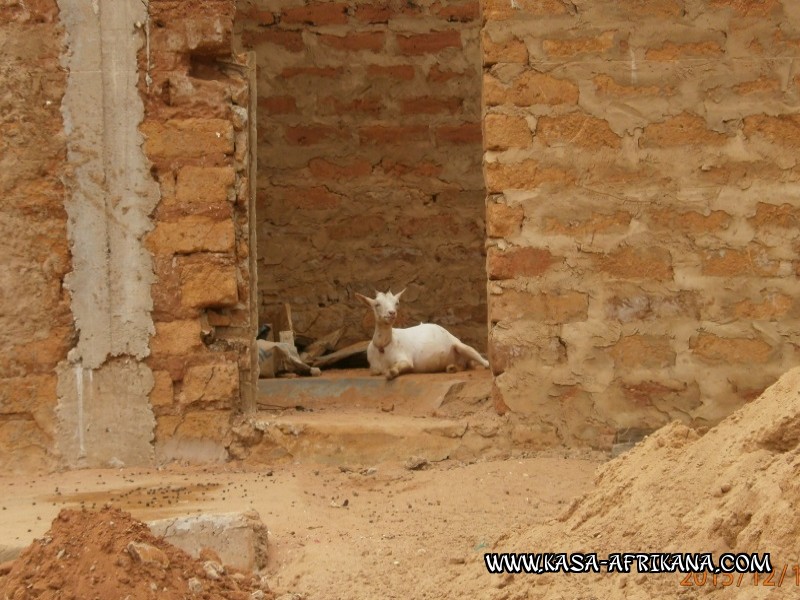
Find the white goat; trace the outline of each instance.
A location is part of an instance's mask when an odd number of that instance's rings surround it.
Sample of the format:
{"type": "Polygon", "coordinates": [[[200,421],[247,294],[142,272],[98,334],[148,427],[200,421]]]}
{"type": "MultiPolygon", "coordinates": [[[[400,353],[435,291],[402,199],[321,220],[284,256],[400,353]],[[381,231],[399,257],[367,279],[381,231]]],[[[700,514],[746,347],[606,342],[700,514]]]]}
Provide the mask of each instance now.
{"type": "Polygon", "coordinates": [[[399,299],[405,289],[397,294],[377,292],[375,300],[356,293],[356,297],[372,309],[375,316],[375,329],[373,337],[367,349],[367,356],[372,374],[377,375],[383,374],[389,381],[401,374],[410,372],[425,373],[462,370],[476,363],[488,369],[489,363],[476,350],[462,342],[441,326],[434,324],[421,324],[410,328],[398,329],[391,327],[396,319],[399,299]]]}

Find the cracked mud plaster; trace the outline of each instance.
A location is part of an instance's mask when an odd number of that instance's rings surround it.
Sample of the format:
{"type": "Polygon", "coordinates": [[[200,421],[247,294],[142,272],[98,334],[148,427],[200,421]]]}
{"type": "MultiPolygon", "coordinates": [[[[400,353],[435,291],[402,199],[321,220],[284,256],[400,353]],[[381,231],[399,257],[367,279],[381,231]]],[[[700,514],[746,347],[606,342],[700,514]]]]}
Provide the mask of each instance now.
{"type": "Polygon", "coordinates": [[[143,117],[143,105],[136,87],[138,78],[136,56],[144,37],[134,24],[147,19],[147,6],[140,0],[59,0],[60,17],[68,41],[61,61],[69,73],[62,109],[68,144],[68,166],[66,206],[73,270],[65,279],[80,340],[59,367],[59,445],[64,461],[71,466],[79,460],[88,467],[112,455],[125,464],[149,462],[152,458],[153,417],[148,396],[154,380],[148,368],[139,362],[149,354],[149,340],[154,331],[150,287],[154,279],[151,257],[141,241],[151,226],[149,215],[159,200],[158,188],[150,175],[138,127],[143,117]],[[81,382],[88,376],[93,382],[90,396],[81,382]],[[120,451],[100,452],[109,444],[120,451]],[[120,414],[128,415],[121,425],[120,414]],[[114,357],[128,357],[108,363],[114,357]],[[121,381],[129,384],[121,391],[121,381]],[[84,447],[74,444],[83,439],[84,447]]]}

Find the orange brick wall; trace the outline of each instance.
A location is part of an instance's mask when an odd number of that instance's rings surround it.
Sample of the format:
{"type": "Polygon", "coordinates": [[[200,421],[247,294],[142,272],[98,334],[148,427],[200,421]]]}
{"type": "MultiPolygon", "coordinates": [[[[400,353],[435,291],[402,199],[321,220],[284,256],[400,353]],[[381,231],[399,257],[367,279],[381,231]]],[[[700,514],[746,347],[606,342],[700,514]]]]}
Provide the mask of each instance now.
{"type": "Polygon", "coordinates": [[[67,216],[64,206],[64,187],[61,180],[66,162],[66,146],[60,110],[67,78],[58,61],[64,41],[55,0],[32,3],[5,3],[0,9],[0,25],[4,50],[0,75],[0,210],[0,362],[0,469],[7,471],[52,467],[56,462],[54,443],[57,376],[54,369],[73,344],[74,331],[68,296],[62,288],[62,280],[72,266],[66,232],[67,216]]]}
{"type": "Polygon", "coordinates": [[[481,349],[486,347],[486,304],[484,260],[484,189],[481,167],[479,8],[476,0],[440,0],[409,3],[392,0],[334,2],[293,0],[242,0],[238,3],[237,30],[242,48],[256,51],[259,71],[259,153],[258,206],[260,319],[272,322],[285,301],[292,305],[295,329],[314,338],[344,325],[344,343],[367,338],[372,329],[353,293],[407,287],[402,316],[409,325],[423,320],[438,322],[481,349]]]}
{"type": "Polygon", "coordinates": [[[154,226],[145,241],[153,256],[156,281],[152,287],[154,331],[148,363],[156,380],[150,398],[156,418],[156,448],[159,459],[192,455],[199,460],[224,458],[231,414],[241,411],[243,398],[251,380],[251,348],[255,325],[251,319],[248,210],[248,82],[244,70],[226,63],[244,62],[231,56],[231,37],[235,7],[232,0],[208,1],[195,11],[185,3],[168,0],[150,0],[149,57],[144,47],[140,55],[140,89],[145,102],[145,119],[140,127],[145,139],[144,147],[161,190],[161,200],[153,215],[154,226]]]}
{"type": "Polygon", "coordinates": [[[800,320],[797,225],[800,213],[798,156],[800,85],[792,66],[800,54],[800,10],[790,0],[692,2],[688,0],[560,2],[483,0],[484,169],[489,196],[487,209],[490,340],[497,406],[530,416],[532,437],[542,443],[567,442],[607,446],[631,429],[652,430],[675,418],[701,425],[715,422],[754,396],[799,360],[800,320]]]}

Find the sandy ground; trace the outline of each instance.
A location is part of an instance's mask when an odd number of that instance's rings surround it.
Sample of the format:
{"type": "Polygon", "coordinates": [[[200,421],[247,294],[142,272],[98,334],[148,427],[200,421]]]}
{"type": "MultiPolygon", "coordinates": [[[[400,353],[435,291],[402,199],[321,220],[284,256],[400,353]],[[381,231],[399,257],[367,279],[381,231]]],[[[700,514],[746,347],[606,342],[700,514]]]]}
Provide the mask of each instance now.
{"type": "Polygon", "coordinates": [[[294,592],[311,599],[362,598],[442,598],[462,595],[448,584],[463,575],[472,580],[470,570],[484,571],[482,554],[510,531],[531,529],[562,512],[573,497],[588,490],[601,456],[552,454],[533,457],[482,462],[466,465],[445,461],[414,472],[399,464],[380,464],[368,469],[344,471],[337,467],[291,464],[256,470],[229,467],[101,470],[87,470],[28,478],[0,478],[0,529],[5,547],[23,547],[44,534],[62,507],[100,508],[107,503],[131,512],[135,518],[146,521],[183,514],[257,510],[270,531],[270,554],[266,572],[275,594],[294,592]]]}
{"type": "MultiPolygon", "coordinates": [[[[6,546],[24,547],[46,532],[61,506],[97,509],[109,503],[145,521],[177,515],[257,510],[270,532],[270,549],[265,575],[278,600],[421,598],[479,598],[489,600],[637,600],[715,597],[736,600],[800,598],[800,519],[800,367],[790,371],[761,395],[706,432],[672,422],[612,462],[599,455],[557,452],[502,460],[483,460],[468,465],[446,460],[415,471],[394,462],[350,469],[297,463],[259,469],[170,467],[162,470],[80,471],[36,478],[0,478],[0,525],[6,546]],[[488,574],[484,561],[485,552],[524,553],[596,553],[602,559],[614,553],[706,553],[717,561],[726,554],[771,556],[771,567],[759,575],[746,567],[736,576],[663,572],[634,568],[631,573],[488,574]]],[[[13,598],[66,598],[25,594],[54,580],[42,581],[39,555],[59,586],[65,582],[55,542],[32,544],[5,579],[13,584],[13,598]]],[[[155,586],[154,577],[175,577],[175,587],[188,584],[186,574],[201,568],[186,561],[185,566],[156,572],[143,571],[138,581],[155,586]]],[[[205,599],[257,600],[232,583],[214,596],[209,589],[205,599]]],[[[107,537],[110,524],[99,518],[91,527],[107,537]]],[[[123,570],[114,580],[130,585],[131,572],[123,570]]],[[[92,556],[101,556],[114,539],[99,545],[92,556]]],[[[0,598],[3,592],[4,565],[0,564],[0,598]]]]}

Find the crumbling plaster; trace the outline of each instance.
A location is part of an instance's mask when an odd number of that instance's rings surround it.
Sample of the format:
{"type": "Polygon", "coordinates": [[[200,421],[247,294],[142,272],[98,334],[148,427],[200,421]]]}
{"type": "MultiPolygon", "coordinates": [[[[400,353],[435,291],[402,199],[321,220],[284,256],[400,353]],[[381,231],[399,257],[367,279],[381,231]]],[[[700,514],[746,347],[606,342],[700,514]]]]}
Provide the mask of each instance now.
{"type": "Polygon", "coordinates": [[[142,137],[137,128],[143,117],[143,104],[138,92],[137,52],[146,38],[141,24],[147,21],[147,5],[139,0],[59,0],[60,15],[68,44],[62,61],[69,74],[62,107],[67,144],[66,207],[73,269],[65,278],[78,335],[76,345],[58,366],[58,446],[64,466],[100,466],[112,461],[127,464],[149,463],[153,456],[152,440],[155,421],[148,397],[153,384],[152,371],[140,361],[149,354],[150,336],[154,333],[150,287],[154,280],[151,257],[141,239],[152,226],[149,217],[160,196],[141,148],[142,137]]]}

